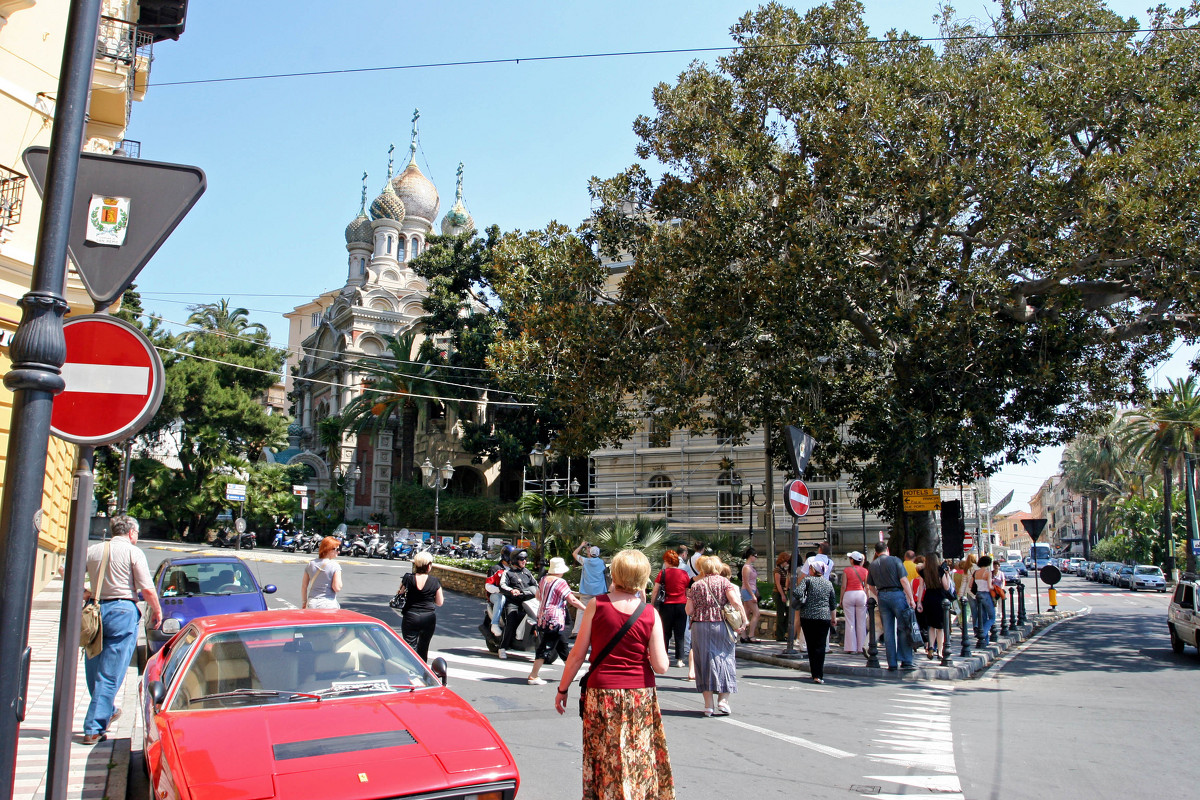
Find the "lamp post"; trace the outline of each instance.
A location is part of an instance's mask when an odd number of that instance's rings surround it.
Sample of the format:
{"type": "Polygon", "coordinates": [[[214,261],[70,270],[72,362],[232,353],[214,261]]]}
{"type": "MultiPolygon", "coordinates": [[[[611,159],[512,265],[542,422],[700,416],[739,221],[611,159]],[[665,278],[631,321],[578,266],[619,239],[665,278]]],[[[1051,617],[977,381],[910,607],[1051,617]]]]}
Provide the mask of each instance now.
{"type": "Polygon", "coordinates": [[[546,492],[547,488],[545,468],[549,455],[549,446],[543,447],[540,442],[535,444],[529,455],[531,466],[541,471],[541,494],[542,498],[541,509],[540,534],[536,551],[537,557],[536,566],[540,569],[543,563],[544,546],[545,542],[547,525],[547,503],[546,492]]]}
{"type": "Polygon", "coordinates": [[[434,542],[439,541],[440,491],[447,486],[453,475],[455,469],[448,460],[442,467],[435,467],[427,456],[421,467],[422,474],[427,487],[435,489],[435,521],[434,542]]]}
{"type": "Polygon", "coordinates": [[[345,480],[344,484],[345,502],[344,516],[347,523],[349,522],[353,501],[361,471],[357,464],[352,463],[347,469],[344,475],[345,480]]]}

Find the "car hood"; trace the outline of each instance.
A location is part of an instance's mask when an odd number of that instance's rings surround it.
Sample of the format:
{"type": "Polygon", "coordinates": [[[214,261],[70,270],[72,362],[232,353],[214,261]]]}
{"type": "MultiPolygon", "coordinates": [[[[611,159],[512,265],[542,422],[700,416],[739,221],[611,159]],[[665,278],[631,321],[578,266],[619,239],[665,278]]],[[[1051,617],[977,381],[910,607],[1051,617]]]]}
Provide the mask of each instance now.
{"type": "Polygon", "coordinates": [[[161,601],[164,619],[172,617],[179,619],[182,625],[198,617],[267,610],[264,597],[260,592],[248,592],[236,594],[183,596],[162,597],[161,601]]]}
{"type": "Polygon", "coordinates": [[[245,708],[178,712],[170,720],[171,735],[187,782],[195,796],[216,800],[256,800],[277,796],[300,799],[383,797],[434,791],[455,786],[516,778],[516,769],[509,752],[485,718],[449,690],[436,689],[245,708]]]}

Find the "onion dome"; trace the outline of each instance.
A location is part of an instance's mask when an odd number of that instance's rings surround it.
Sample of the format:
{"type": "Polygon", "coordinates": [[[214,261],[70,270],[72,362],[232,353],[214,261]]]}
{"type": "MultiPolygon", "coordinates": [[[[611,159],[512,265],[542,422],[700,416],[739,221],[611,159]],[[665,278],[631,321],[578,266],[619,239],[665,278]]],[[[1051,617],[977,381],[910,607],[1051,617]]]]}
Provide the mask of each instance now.
{"type": "Polygon", "coordinates": [[[373,241],[373,237],[371,225],[371,221],[365,213],[360,211],[360,214],[348,224],[345,230],[345,237],[347,245],[359,243],[367,245],[372,245],[373,241]]]}
{"type": "Polygon", "coordinates": [[[475,228],[474,221],[467,210],[463,201],[462,183],[463,165],[460,161],[457,172],[456,191],[455,203],[442,221],[441,228],[443,235],[456,235],[475,228]]]}
{"type": "Polygon", "coordinates": [[[420,218],[432,224],[437,216],[440,205],[439,195],[433,183],[423,175],[417,166],[414,158],[403,171],[390,183],[407,210],[407,216],[420,218]]]}
{"type": "Polygon", "coordinates": [[[387,182],[383,191],[372,203],[370,207],[370,217],[374,220],[388,219],[398,223],[403,221],[406,215],[406,205],[397,194],[391,182],[387,182]]]}

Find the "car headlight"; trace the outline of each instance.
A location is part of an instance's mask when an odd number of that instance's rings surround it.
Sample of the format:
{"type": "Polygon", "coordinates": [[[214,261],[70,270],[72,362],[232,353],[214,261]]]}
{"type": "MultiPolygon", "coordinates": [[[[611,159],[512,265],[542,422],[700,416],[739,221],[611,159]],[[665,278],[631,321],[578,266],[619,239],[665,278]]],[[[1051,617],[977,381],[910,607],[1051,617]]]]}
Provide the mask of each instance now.
{"type": "Polygon", "coordinates": [[[160,626],[160,631],[165,634],[169,635],[173,635],[179,632],[181,625],[179,620],[174,618],[168,618],[163,620],[160,626]]]}

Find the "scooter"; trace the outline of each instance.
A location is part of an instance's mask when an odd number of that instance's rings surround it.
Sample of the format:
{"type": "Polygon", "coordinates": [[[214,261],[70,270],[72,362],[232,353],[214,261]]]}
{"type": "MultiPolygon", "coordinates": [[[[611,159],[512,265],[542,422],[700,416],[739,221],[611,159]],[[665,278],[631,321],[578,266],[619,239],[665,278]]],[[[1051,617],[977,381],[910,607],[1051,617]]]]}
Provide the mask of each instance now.
{"type": "Polygon", "coordinates": [[[283,528],[276,528],[273,540],[271,546],[275,548],[279,548],[287,535],[283,528]]]}
{"type": "Polygon", "coordinates": [[[215,547],[233,547],[233,542],[234,532],[227,528],[222,528],[217,531],[216,535],[211,544],[215,547]]]}
{"type": "Polygon", "coordinates": [[[340,540],[339,553],[342,556],[351,555],[353,551],[353,540],[347,537],[344,533],[336,536],[340,540]]]}
{"type": "Polygon", "coordinates": [[[373,534],[368,541],[368,554],[370,558],[378,558],[385,559],[390,557],[391,550],[388,539],[378,534],[373,534]]]}
{"type": "Polygon", "coordinates": [[[284,552],[297,552],[303,534],[291,533],[282,538],[278,545],[279,549],[284,552]]]}
{"type": "Polygon", "coordinates": [[[360,532],[351,541],[351,551],[349,555],[361,557],[368,557],[369,553],[367,545],[367,541],[360,532]]]}
{"type": "MultiPolygon", "coordinates": [[[[521,602],[523,613],[519,617],[511,612],[510,607],[506,605],[499,624],[501,634],[498,638],[491,630],[491,621],[496,604],[501,596],[500,588],[486,583],[485,588],[488,593],[488,600],[484,610],[484,617],[479,629],[483,634],[486,646],[490,652],[496,653],[499,649],[509,622],[514,620],[517,627],[510,649],[532,652],[536,649],[537,639],[536,624],[539,611],[539,603],[536,598],[530,598],[521,602]]],[[[509,603],[514,601],[509,597],[509,603]]]]}

